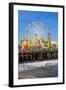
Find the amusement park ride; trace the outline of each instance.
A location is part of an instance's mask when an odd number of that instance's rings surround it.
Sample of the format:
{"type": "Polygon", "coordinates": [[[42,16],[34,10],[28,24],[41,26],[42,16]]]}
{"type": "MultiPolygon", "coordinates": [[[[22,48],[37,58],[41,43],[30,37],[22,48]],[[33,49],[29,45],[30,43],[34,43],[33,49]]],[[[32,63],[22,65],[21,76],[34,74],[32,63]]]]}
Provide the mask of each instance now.
{"type": "Polygon", "coordinates": [[[56,43],[52,43],[51,40],[51,36],[49,31],[48,33],[47,26],[41,22],[35,22],[31,23],[31,24],[27,26],[25,34],[25,39],[20,41],[19,48],[20,46],[19,51],[19,60],[20,62],[24,61],[22,62],[26,61],[30,61],[30,60],[34,61],[34,59],[37,60],[41,59],[39,60],[49,59],[55,59],[53,58],[57,59],[58,57],[58,47],[56,43]],[[43,33],[46,33],[47,35],[47,39],[45,39],[41,37],[40,36],[40,35],[38,35],[41,34],[40,32],[41,32],[41,27],[43,31],[42,32],[43,33]],[[31,34],[32,31],[33,35],[32,39],[30,36],[29,38],[29,32],[31,34]],[[36,28],[38,29],[36,33],[36,30],[34,30],[35,32],[33,34],[32,30],[33,29],[36,28]],[[39,32],[40,33],[38,34],[38,30],[39,32]],[[39,29],[40,27],[40,30],[39,29]]]}

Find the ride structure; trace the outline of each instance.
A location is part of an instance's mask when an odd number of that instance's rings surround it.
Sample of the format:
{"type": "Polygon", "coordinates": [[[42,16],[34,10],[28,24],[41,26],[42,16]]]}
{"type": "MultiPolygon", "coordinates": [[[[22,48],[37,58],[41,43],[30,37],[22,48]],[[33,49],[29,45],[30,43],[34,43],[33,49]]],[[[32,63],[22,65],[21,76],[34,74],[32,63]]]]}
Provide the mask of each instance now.
{"type": "MultiPolygon", "coordinates": [[[[33,22],[27,26],[25,32],[25,38],[22,40],[20,42],[19,47],[20,45],[19,52],[19,58],[21,58],[21,62],[23,59],[24,61],[27,60],[28,61],[26,58],[27,56],[30,61],[30,59],[32,60],[36,59],[35,60],[37,59],[35,58],[33,57],[38,57],[40,56],[41,57],[40,60],[47,59],[45,58],[49,59],[47,58],[51,59],[56,58],[57,60],[58,56],[58,45],[55,43],[51,41],[51,37],[50,33],[47,28],[47,27],[44,23],[40,22],[33,22]],[[22,57],[25,57],[25,60],[24,58],[22,59],[22,57]],[[41,52],[41,56],[40,54],[41,52]]],[[[38,59],[40,58],[37,58],[38,59]]]]}

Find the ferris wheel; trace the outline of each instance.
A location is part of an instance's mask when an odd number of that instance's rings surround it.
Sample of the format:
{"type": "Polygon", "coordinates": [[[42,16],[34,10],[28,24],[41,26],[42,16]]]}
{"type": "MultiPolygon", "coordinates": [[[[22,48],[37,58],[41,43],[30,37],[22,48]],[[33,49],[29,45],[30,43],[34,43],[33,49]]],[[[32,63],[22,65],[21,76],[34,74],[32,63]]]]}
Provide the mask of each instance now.
{"type": "Polygon", "coordinates": [[[48,30],[47,25],[43,24],[45,23],[39,22],[33,22],[29,24],[28,24],[25,31],[26,31],[25,34],[26,38],[31,35],[31,37],[32,37],[36,35],[40,36],[40,34],[44,34],[44,32],[47,36],[49,34],[48,30]],[[32,35],[33,33],[33,36],[32,35]]]}

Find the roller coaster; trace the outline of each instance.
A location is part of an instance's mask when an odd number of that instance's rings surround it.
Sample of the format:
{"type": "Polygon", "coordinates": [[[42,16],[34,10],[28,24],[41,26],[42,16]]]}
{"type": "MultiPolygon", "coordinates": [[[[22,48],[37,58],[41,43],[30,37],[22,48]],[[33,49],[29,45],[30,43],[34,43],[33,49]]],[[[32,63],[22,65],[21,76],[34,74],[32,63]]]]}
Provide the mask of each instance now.
{"type": "Polygon", "coordinates": [[[39,61],[46,60],[57,59],[58,57],[58,45],[54,42],[51,41],[51,37],[50,32],[49,32],[47,27],[44,23],[40,22],[32,22],[31,24],[27,25],[25,32],[25,38],[23,38],[20,40],[19,49],[19,62],[30,62],[39,61]]]}

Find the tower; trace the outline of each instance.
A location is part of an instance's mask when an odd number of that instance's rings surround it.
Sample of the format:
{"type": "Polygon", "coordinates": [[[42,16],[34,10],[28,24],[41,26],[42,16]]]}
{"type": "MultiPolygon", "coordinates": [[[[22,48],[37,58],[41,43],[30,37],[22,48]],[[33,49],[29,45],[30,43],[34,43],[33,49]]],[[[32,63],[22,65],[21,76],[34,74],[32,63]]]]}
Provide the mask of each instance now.
{"type": "Polygon", "coordinates": [[[51,40],[50,33],[48,33],[48,48],[51,48],[51,40]]]}

